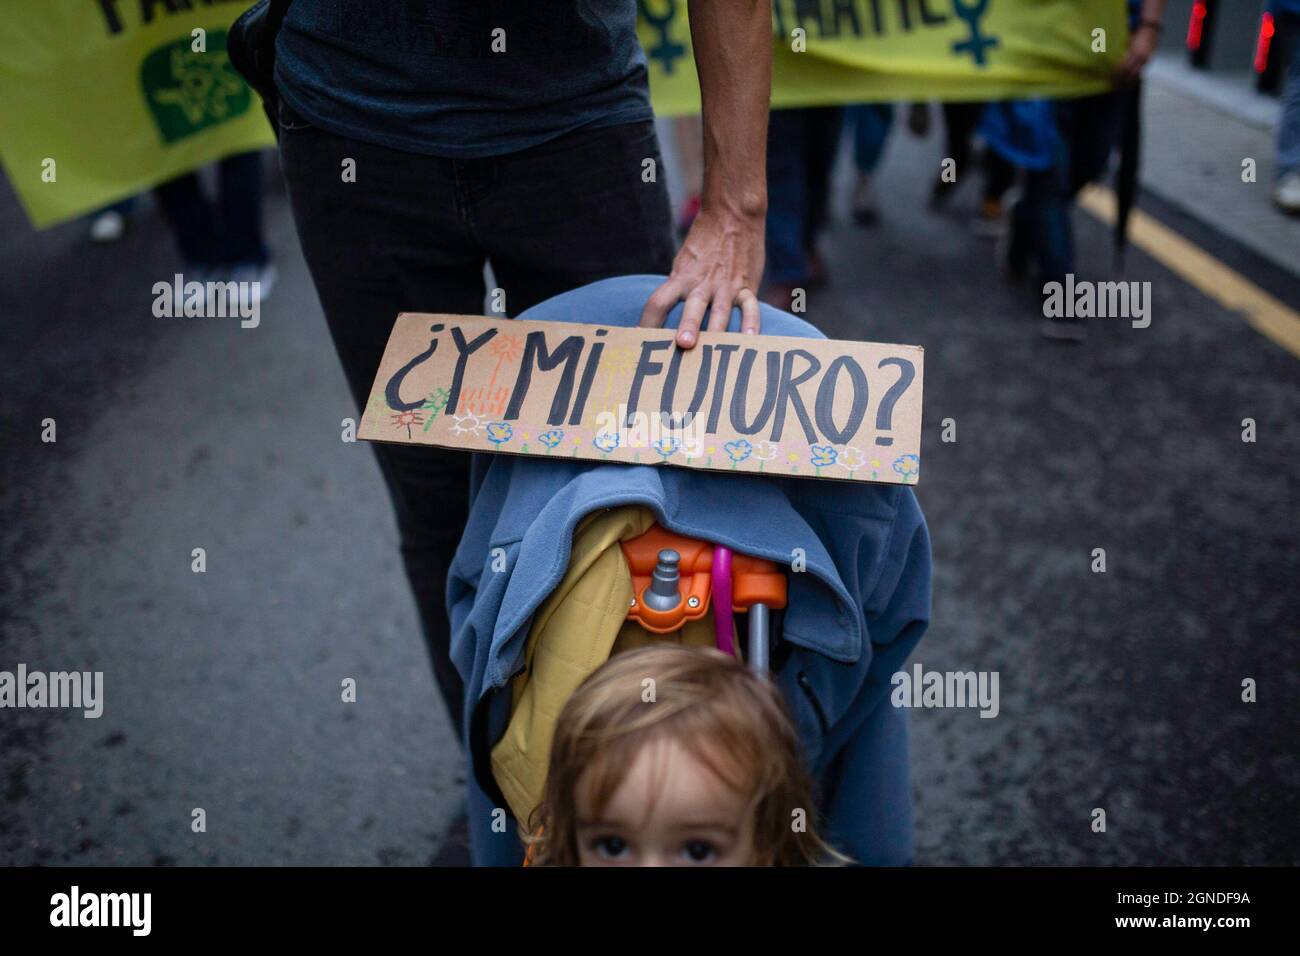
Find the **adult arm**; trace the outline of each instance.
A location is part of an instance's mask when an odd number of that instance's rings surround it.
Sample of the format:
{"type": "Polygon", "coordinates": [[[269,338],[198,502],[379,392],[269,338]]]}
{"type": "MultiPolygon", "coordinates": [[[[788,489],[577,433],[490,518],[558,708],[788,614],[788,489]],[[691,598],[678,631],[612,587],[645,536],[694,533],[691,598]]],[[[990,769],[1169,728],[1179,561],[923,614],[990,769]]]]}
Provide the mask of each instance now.
{"type": "Polygon", "coordinates": [[[660,327],[677,301],[686,300],[676,340],[682,348],[694,347],[704,314],[709,311],[709,330],[725,330],[734,304],[742,309],[742,332],[758,333],[760,321],[757,293],[764,265],[764,228],[767,203],[765,168],[767,126],[771,81],[772,44],[770,0],[698,0],[689,6],[689,19],[702,100],[704,177],[700,211],[674,261],[671,276],[650,296],[640,317],[641,326],[660,327]]]}

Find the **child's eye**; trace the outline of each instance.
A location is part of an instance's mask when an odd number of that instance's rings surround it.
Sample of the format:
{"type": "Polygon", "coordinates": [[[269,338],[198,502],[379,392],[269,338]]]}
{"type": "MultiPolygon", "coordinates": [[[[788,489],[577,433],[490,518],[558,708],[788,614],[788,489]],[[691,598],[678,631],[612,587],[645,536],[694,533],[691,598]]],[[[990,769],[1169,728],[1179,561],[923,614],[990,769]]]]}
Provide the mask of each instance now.
{"type": "Polygon", "coordinates": [[[711,843],[701,840],[695,840],[687,843],[684,848],[685,855],[692,863],[706,863],[711,862],[718,857],[718,851],[711,843]]]}
{"type": "Polygon", "coordinates": [[[613,860],[618,859],[626,855],[628,851],[627,843],[619,836],[605,836],[595,839],[592,843],[593,848],[604,858],[613,860]]]}

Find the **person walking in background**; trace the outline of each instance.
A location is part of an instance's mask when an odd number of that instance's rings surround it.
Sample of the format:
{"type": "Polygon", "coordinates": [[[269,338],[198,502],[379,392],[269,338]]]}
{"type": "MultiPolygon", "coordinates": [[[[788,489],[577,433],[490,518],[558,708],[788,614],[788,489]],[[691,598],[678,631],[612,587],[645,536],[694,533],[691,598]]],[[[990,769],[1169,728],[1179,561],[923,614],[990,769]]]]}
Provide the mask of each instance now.
{"type": "Polygon", "coordinates": [[[1272,0],[1272,7],[1276,20],[1278,31],[1296,39],[1292,46],[1282,98],[1281,112],[1277,136],[1277,176],[1273,194],[1276,205],[1289,214],[1300,214],[1300,49],[1295,49],[1300,43],[1300,0],[1272,0]]]}
{"type": "Polygon", "coordinates": [[[865,226],[874,224],[878,215],[873,179],[894,121],[894,105],[890,103],[869,103],[847,107],[847,117],[853,128],[853,158],[856,171],[856,178],[852,200],[852,217],[857,224],[865,226]]]}
{"type": "Polygon", "coordinates": [[[171,228],[184,262],[183,266],[187,279],[248,283],[261,301],[271,294],[278,274],[263,239],[261,159],[258,152],[247,152],[226,158],[216,164],[216,195],[211,199],[206,196],[197,170],[157,186],[152,193],[171,228]]]}
{"type": "MultiPolygon", "coordinates": [[[[975,167],[974,139],[988,104],[981,102],[942,103],[946,139],[947,157],[953,161],[955,174],[951,177],[945,176],[942,168],[935,179],[931,191],[931,208],[943,209],[959,182],[964,181],[969,170],[975,167]]],[[[1015,182],[1016,168],[993,149],[986,146],[978,162],[984,176],[981,200],[972,228],[977,235],[998,236],[1003,228],[1003,196],[1015,182]]]]}
{"type": "MultiPolygon", "coordinates": [[[[944,122],[946,146],[946,158],[952,160],[957,174],[961,175],[967,171],[972,155],[972,141],[984,105],[982,103],[941,103],[941,109],[944,122]]],[[[956,176],[944,176],[942,168],[931,186],[931,206],[936,209],[944,206],[957,187],[958,181],[956,176]]]]}
{"type": "Polygon", "coordinates": [[[769,118],[767,148],[768,213],[767,220],[767,276],[762,299],[775,307],[790,310],[795,290],[813,288],[826,283],[827,269],[816,247],[818,239],[828,220],[830,181],[842,127],[844,107],[793,108],[773,110],[769,118]]]}
{"type": "MultiPolygon", "coordinates": [[[[986,139],[1006,159],[1026,169],[1023,197],[1012,207],[1003,257],[1008,274],[1015,279],[1024,276],[1032,257],[1036,265],[1039,283],[1064,282],[1075,267],[1073,230],[1070,218],[1074,200],[1083,187],[1102,175],[1120,135],[1123,99],[1130,92],[1121,88],[1106,93],[1056,102],[1037,100],[1001,104],[1002,109],[988,111],[982,129],[986,139]]],[[[1166,0],[1130,0],[1130,32],[1128,49],[1118,69],[1117,83],[1135,85],[1158,43],[1166,0]]],[[[1086,336],[1082,319],[1072,315],[1043,318],[1041,333],[1048,338],[1078,342],[1086,336]]]]}
{"type": "MultiPolygon", "coordinates": [[[[277,281],[277,271],[263,237],[262,202],[263,188],[261,158],[258,152],[245,152],[215,163],[216,196],[208,198],[199,172],[195,170],[160,184],[151,193],[171,231],[182,260],[181,268],[187,280],[248,283],[249,293],[260,302],[269,297],[277,281]]],[[[90,216],[89,237],[96,243],[118,242],[135,215],[140,197],[130,196],[90,216]]]]}

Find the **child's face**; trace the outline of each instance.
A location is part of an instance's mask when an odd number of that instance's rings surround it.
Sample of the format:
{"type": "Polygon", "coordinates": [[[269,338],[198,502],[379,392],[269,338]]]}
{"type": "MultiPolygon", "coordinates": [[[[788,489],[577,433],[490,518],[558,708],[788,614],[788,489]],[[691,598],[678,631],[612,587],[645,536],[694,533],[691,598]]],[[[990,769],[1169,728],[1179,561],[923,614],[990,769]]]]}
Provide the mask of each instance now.
{"type": "Polygon", "coordinates": [[[580,866],[744,866],[754,862],[753,823],[749,817],[746,797],[728,788],[709,768],[673,739],[660,739],[641,748],[629,771],[597,819],[583,778],[577,788],[577,838],[580,866]]]}

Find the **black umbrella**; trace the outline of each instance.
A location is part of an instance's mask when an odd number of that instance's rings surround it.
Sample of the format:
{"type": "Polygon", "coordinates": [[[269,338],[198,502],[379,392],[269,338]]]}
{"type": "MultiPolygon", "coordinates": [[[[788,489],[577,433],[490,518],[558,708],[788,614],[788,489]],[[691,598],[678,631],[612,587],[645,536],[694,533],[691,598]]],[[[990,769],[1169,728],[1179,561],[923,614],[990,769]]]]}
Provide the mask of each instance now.
{"type": "Polygon", "coordinates": [[[1120,160],[1116,176],[1117,205],[1113,239],[1114,245],[1114,264],[1116,271],[1122,272],[1127,244],[1127,229],[1129,217],[1137,199],[1141,133],[1141,84],[1140,80],[1125,86],[1120,92],[1122,99],[1121,111],[1120,160]]]}

